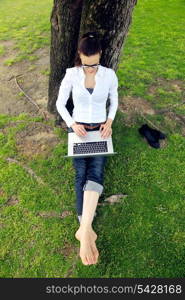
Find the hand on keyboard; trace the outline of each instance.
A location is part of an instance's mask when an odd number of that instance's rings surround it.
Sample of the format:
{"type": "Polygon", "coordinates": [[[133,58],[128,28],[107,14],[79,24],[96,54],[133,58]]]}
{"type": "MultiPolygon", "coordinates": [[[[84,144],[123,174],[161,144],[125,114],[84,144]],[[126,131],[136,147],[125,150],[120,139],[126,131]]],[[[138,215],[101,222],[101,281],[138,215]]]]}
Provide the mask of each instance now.
{"type": "Polygon", "coordinates": [[[107,138],[112,135],[112,127],[111,129],[112,124],[112,120],[110,119],[109,119],[105,122],[107,123],[101,124],[100,129],[102,139],[103,138],[107,138]]]}
{"type": "Polygon", "coordinates": [[[77,124],[76,122],[71,126],[75,133],[79,136],[86,136],[87,132],[84,127],[85,126],[81,124],[77,124]]]}

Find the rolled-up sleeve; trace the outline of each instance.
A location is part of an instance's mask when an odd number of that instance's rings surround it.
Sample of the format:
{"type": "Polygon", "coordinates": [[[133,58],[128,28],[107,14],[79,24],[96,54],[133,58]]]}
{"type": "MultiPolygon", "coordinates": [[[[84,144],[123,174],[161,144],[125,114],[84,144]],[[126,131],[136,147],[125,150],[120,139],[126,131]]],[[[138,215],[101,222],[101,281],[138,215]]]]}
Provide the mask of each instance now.
{"type": "Polygon", "coordinates": [[[66,72],[66,73],[62,81],[61,82],[57,99],[56,104],[56,106],[57,110],[63,119],[66,123],[68,127],[71,127],[72,124],[76,122],[75,121],[71,116],[68,111],[66,107],[66,104],[69,97],[70,93],[72,89],[72,84],[71,77],[72,75],[69,69],[67,67],[66,72]]]}
{"type": "Polygon", "coordinates": [[[110,119],[114,120],[118,106],[118,79],[116,74],[114,70],[112,68],[112,81],[109,89],[109,93],[110,103],[108,117],[106,118],[112,118],[110,119]]]}

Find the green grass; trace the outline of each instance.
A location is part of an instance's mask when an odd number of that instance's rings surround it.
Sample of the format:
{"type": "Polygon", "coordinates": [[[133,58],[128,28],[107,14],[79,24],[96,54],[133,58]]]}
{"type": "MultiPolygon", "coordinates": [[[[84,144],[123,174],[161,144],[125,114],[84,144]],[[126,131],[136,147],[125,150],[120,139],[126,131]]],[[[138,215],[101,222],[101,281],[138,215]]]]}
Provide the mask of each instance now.
{"type": "MultiPolygon", "coordinates": [[[[184,265],[183,261],[185,241],[184,224],[184,213],[185,139],[177,133],[168,137],[168,147],[158,150],[148,147],[142,140],[137,131],[137,127],[126,128],[123,124],[122,114],[118,113],[114,126],[117,130],[117,134],[113,140],[119,153],[118,157],[110,158],[106,167],[105,190],[106,195],[121,193],[129,195],[121,203],[98,209],[98,217],[94,223],[94,227],[99,237],[97,243],[101,256],[97,266],[83,266],[79,259],[71,277],[180,277],[184,275],[184,265]]],[[[74,171],[69,160],[67,161],[62,157],[66,152],[66,143],[59,144],[53,151],[48,159],[36,159],[30,162],[24,161],[28,165],[44,180],[46,186],[39,185],[18,163],[7,163],[5,157],[15,157],[20,162],[21,156],[17,153],[13,137],[17,131],[22,130],[27,123],[32,120],[22,114],[21,119],[26,122],[14,128],[9,127],[9,132],[5,137],[1,132],[1,139],[0,180],[4,195],[1,199],[1,222],[3,230],[1,230],[1,276],[26,277],[64,277],[76,254],[74,252],[66,258],[62,254],[62,250],[67,243],[78,247],[78,243],[74,238],[74,234],[77,227],[74,204],[75,195],[73,187],[74,177],[74,171]],[[55,217],[47,218],[38,216],[38,212],[53,211],[59,213],[65,210],[70,210],[73,214],[63,219],[55,217]],[[20,202],[13,206],[2,205],[12,196],[16,197],[20,202]]],[[[58,134],[67,143],[66,133],[57,130],[58,134]]],[[[1,116],[1,127],[7,122],[8,118],[1,116]]]]}
{"type": "MultiPolygon", "coordinates": [[[[119,83],[122,95],[139,96],[151,101],[154,107],[165,107],[172,103],[178,103],[183,100],[184,92],[174,90],[172,86],[168,88],[165,84],[173,80],[181,80],[183,85],[185,86],[184,76],[185,70],[185,62],[183,58],[183,54],[185,50],[185,44],[184,33],[185,21],[184,16],[185,2],[182,0],[174,0],[167,1],[152,0],[154,1],[141,0],[135,8],[133,14],[133,20],[126,40],[124,46],[122,59],[119,65],[118,73],[119,77],[119,83]],[[151,94],[147,91],[151,85],[156,85],[158,89],[155,94],[151,94]],[[159,78],[165,80],[164,85],[161,87],[157,85],[157,80],[159,78]]],[[[183,114],[185,113],[185,105],[180,112],[183,114]]]]}
{"type": "MultiPolygon", "coordinates": [[[[12,40],[16,43],[14,49],[17,49],[18,53],[16,57],[5,61],[5,65],[9,66],[16,62],[26,59],[32,61],[38,58],[36,55],[31,55],[35,50],[41,48],[50,44],[50,17],[53,1],[49,0],[45,1],[44,0],[36,1],[22,0],[18,0],[12,3],[12,0],[1,0],[0,5],[0,40],[12,40]]],[[[3,50],[0,48],[0,56],[3,50]]]]}
{"type": "MultiPolygon", "coordinates": [[[[14,117],[0,115],[0,238],[1,242],[0,255],[0,277],[66,277],[71,269],[70,277],[112,277],[185,277],[185,271],[185,222],[184,213],[185,187],[184,183],[185,173],[185,139],[180,133],[168,131],[166,148],[155,149],[148,146],[139,135],[138,128],[145,122],[141,116],[137,116],[135,124],[130,127],[125,126],[124,115],[118,111],[113,126],[113,143],[119,155],[109,158],[106,166],[104,188],[105,197],[120,193],[129,195],[116,204],[98,207],[98,213],[93,226],[98,235],[97,244],[100,254],[98,265],[84,266],[79,258],[74,268],[72,266],[76,258],[76,248],[79,244],[74,237],[78,224],[76,217],[74,182],[75,174],[71,161],[61,157],[67,153],[67,133],[50,123],[61,140],[46,159],[41,156],[28,160],[18,152],[16,144],[16,133],[20,132],[32,121],[44,122],[41,117],[32,118],[24,114],[14,117]],[[63,219],[56,216],[48,218],[40,216],[40,212],[55,212],[59,214],[66,210],[72,213],[63,219]],[[30,175],[23,165],[31,168],[43,181],[44,185],[30,175]],[[12,206],[4,205],[12,196],[19,202],[12,206]],[[25,121],[12,128],[8,121],[25,121]],[[15,158],[18,162],[8,162],[6,158],[15,158]],[[67,256],[64,252],[67,247],[71,249],[67,256]],[[1,129],[6,128],[6,133],[1,129]]],[[[131,27],[123,52],[123,57],[118,70],[120,95],[143,97],[158,107],[180,102],[183,93],[171,92],[170,80],[183,80],[184,61],[183,56],[183,10],[185,6],[183,1],[168,1],[168,7],[165,0],[151,1],[141,0],[135,8],[131,27]],[[157,86],[156,93],[148,95],[147,90],[159,77],[165,80],[164,87],[157,86]]],[[[28,48],[34,50],[34,42],[37,46],[48,42],[50,33],[48,19],[50,13],[52,1],[31,2],[18,0],[12,7],[11,1],[3,0],[0,5],[6,8],[2,16],[1,39],[15,39],[23,56],[28,54],[28,48]],[[39,38],[40,32],[45,33],[45,40],[39,38]],[[20,31],[21,26],[30,30],[20,31]]],[[[158,125],[163,125],[164,119],[160,114],[146,117],[158,125]]],[[[181,108],[180,113],[185,113],[181,108]]]]}

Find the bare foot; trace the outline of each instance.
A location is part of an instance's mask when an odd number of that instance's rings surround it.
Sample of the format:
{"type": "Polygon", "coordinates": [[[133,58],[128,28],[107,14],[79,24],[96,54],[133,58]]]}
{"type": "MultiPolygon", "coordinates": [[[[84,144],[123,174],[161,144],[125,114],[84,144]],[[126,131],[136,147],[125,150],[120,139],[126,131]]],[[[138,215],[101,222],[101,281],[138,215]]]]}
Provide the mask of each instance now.
{"type": "Polygon", "coordinates": [[[84,227],[83,229],[81,225],[75,234],[76,240],[77,238],[80,242],[81,237],[83,233],[83,232],[87,231],[91,233],[93,241],[94,239],[94,242],[97,238],[97,235],[93,229],[94,228],[90,227],[86,230],[84,227]]]}
{"type": "Polygon", "coordinates": [[[88,265],[97,263],[99,253],[96,246],[95,240],[97,239],[97,235],[96,234],[92,228],[90,228],[87,230],[80,227],[77,231],[75,235],[75,236],[80,242],[80,250],[79,254],[81,258],[83,264],[88,265]]]}

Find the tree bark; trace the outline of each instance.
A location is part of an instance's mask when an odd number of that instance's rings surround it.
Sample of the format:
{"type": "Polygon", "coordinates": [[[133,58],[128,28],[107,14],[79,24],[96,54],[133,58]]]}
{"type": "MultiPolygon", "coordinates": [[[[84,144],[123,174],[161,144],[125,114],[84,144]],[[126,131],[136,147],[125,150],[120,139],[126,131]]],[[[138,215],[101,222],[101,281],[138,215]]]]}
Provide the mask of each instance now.
{"type": "MultiPolygon", "coordinates": [[[[55,106],[61,81],[64,77],[66,68],[74,66],[74,60],[77,49],[78,41],[82,34],[88,31],[98,31],[102,39],[102,43],[103,49],[100,63],[104,66],[112,68],[117,72],[117,69],[124,42],[128,32],[132,19],[132,14],[134,7],[137,3],[137,0],[96,0],[78,0],[74,1],[70,0],[54,0],[54,4],[51,16],[51,39],[50,62],[50,72],[48,96],[48,111],[52,113],[56,113],[58,122],[62,120],[57,111],[55,106]]],[[[66,106],[71,115],[72,113],[73,106],[71,94],[66,106]]],[[[108,98],[107,105],[111,104],[108,98]]]]}
{"type": "MultiPolygon", "coordinates": [[[[58,113],[56,109],[55,105],[57,98],[60,84],[65,74],[66,68],[73,66],[77,44],[78,40],[83,0],[54,0],[54,3],[50,18],[51,26],[51,34],[50,57],[50,74],[49,79],[48,98],[48,102],[47,107],[48,111],[52,113],[56,112],[56,122],[60,123],[62,119],[58,113]]],[[[71,94],[67,104],[71,110],[72,108],[72,99],[71,94]]]]}

